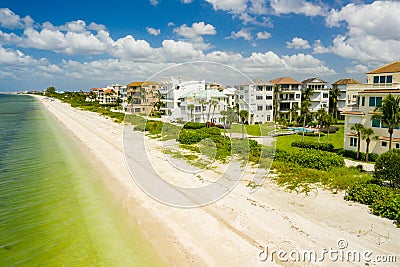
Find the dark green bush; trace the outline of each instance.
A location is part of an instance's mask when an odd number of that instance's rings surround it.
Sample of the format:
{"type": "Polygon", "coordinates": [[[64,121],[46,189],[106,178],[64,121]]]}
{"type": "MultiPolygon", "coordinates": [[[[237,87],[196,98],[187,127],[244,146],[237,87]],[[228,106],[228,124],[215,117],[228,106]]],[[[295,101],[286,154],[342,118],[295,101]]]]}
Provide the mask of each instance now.
{"type": "Polygon", "coordinates": [[[394,187],[400,185],[400,151],[395,149],[382,153],[378,158],[375,165],[374,178],[381,181],[388,181],[394,187]]]}
{"type": "Polygon", "coordinates": [[[193,122],[188,122],[182,127],[185,129],[200,129],[206,127],[206,124],[205,123],[193,122]]]}
{"type": "Polygon", "coordinates": [[[318,150],[331,152],[334,151],[334,147],[332,144],[313,142],[315,141],[295,141],[291,143],[292,148],[293,147],[296,147],[310,149],[314,149],[318,150]]]}
{"type": "Polygon", "coordinates": [[[344,159],[340,156],[334,153],[329,152],[310,149],[304,149],[299,151],[290,153],[288,157],[285,161],[295,163],[303,167],[311,168],[315,169],[324,170],[328,170],[334,167],[344,167],[344,159]]]}
{"type": "MultiPolygon", "coordinates": [[[[336,151],[337,154],[348,158],[357,159],[357,151],[356,151],[340,149],[336,151]]],[[[377,159],[379,155],[374,153],[369,153],[368,157],[368,161],[373,162],[375,162],[377,159]]],[[[365,161],[366,159],[366,155],[364,152],[360,152],[360,160],[365,161]]]]}
{"type": "Polygon", "coordinates": [[[346,196],[345,199],[348,200],[359,202],[359,203],[368,205],[372,210],[373,214],[377,215],[393,220],[400,226],[400,189],[396,188],[391,188],[374,184],[357,184],[350,186],[346,192],[346,196]]]}
{"type": "MultiPolygon", "coordinates": [[[[337,126],[331,126],[329,127],[329,131],[330,135],[332,133],[336,133],[339,129],[339,127],[337,126]]],[[[328,128],[323,128],[321,131],[324,133],[328,133],[328,128]]]]}

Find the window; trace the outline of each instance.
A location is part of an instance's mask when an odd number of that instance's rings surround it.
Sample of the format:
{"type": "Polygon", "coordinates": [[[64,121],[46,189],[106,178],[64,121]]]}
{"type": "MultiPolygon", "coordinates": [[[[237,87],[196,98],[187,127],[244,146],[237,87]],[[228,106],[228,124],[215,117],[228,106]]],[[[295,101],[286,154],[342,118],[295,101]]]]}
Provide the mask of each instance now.
{"type": "Polygon", "coordinates": [[[365,97],[363,95],[362,100],[362,101],[361,105],[364,106],[365,106],[365,97]]]}
{"type": "Polygon", "coordinates": [[[328,98],[329,97],[328,93],[324,93],[323,96],[323,98],[328,98]]]}
{"type": "Polygon", "coordinates": [[[382,141],[381,146],[383,147],[387,147],[387,142],[386,141],[382,141]]]}
{"type": "Polygon", "coordinates": [[[263,98],[263,96],[261,95],[257,95],[256,98],[256,100],[262,100],[263,98]]]}
{"type": "Polygon", "coordinates": [[[140,113],[141,111],[141,109],[139,108],[135,108],[134,111],[136,113],[140,113]]]}
{"type": "Polygon", "coordinates": [[[273,96],[271,95],[266,95],[266,100],[272,100],[273,98],[273,96]]]}
{"type": "Polygon", "coordinates": [[[374,76],[373,79],[373,83],[376,84],[381,84],[390,83],[388,84],[392,83],[393,77],[392,75],[385,75],[383,76],[374,76]]]}
{"type": "Polygon", "coordinates": [[[181,110],[184,111],[186,110],[186,107],[185,106],[181,106],[181,110]]]}
{"type": "Polygon", "coordinates": [[[266,110],[272,110],[272,105],[267,105],[266,108],[266,110]]]}
{"type": "Polygon", "coordinates": [[[263,89],[263,87],[261,86],[257,86],[256,91],[262,91],[263,89]]]}
{"type": "Polygon", "coordinates": [[[260,111],[264,110],[263,109],[263,106],[257,106],[257,110],[260,111]]]}
{"type": "Polygon", "coordinates": [[[267,119],[265,120],[270,121],[271,121],[271,116],[269,115],[267,115],[267,119]]]}
{"type": "Polygon", "coordinates": [[[369,100],[369,106],[372,107],[380,106],[382,101],[382,97],[370,97],[369,100]]]}
{"type": "Polygon", "coordinates": [[[379,128],[380,128],[380,121],[378,120],[372,120],[372,127],[379,128]]]}
{"type": "Polygon", "coordinates": [[[199,106],[195,106],[195,112],[201,112],[201,108],[203,107],[199,106]]]}
{"type": "Polygon", "coordinates": [[[271,86],[266,86],[266,91],[272,91],[273,87],[271,86]]]}
{"type": "Polygon", "coordinates": [[[396,143],[396,149],[400,149],[400,143],[396,143]]]}
{"type": "Polygon", "coordinates": [[[353,147],[357,147],[357,139],[359,138],[355,137],[350,137],[350,146],[353,147]]]}
{"type": "Polygon", "coordinates": [[[301,98],[301,95],[300,94],[296,94],[296,98],[299,98],[297,99],[301,98]]]}

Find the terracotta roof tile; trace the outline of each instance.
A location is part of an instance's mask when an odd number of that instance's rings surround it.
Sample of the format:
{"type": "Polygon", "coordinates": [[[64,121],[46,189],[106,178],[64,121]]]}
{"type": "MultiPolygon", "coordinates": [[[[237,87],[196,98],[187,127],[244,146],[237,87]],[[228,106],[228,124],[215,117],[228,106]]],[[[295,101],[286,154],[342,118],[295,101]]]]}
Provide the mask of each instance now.
{"type": "Polygon", "coordinates": [[[400,72],[400,61],[397,61],[390,63],[384,66],[378,68],[369,72],[366,73],[368,74],[374,74],[387,73],[391,73],[400,72]]]}
{"type": "Polygon", "coordinates": [[[273,84],[296,84],[300,85],[301,83],[296,80],[293,79],[289,77],[283,77],[275,79],[274,79],[270,81],[273,84]]]}
{"type": "Polygon", "coordinates": [[[343,78],[345,79],[341,79],[333,83],[332,85],[339,85],[354,84],[360,84],[362,83],[358,81],[353,78],[343,78]]]}

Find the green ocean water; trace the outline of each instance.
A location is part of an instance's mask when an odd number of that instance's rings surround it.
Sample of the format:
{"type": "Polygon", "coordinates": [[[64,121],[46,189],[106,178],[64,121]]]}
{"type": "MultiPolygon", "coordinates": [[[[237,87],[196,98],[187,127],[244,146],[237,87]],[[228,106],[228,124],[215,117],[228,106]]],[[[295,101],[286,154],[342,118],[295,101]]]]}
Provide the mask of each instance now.
{"type": "Polygon", "coordinates": [[[40,102],[31,96],[0,95],[0,266],[153,266],[162,264],[159,257],[149,243],[108,192],[95,169],[82,154],[76,144],[57,121],[48,114],[40,102]]]}

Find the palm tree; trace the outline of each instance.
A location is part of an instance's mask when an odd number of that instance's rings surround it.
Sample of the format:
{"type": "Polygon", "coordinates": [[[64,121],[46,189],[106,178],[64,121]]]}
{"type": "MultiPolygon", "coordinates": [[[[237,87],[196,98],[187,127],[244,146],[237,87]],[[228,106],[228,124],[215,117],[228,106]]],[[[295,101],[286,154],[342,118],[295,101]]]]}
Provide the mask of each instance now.
{"type": "Polygon", "coordinates": [[[318,131],[318,143],[320,143],[321,131],[321,130],[324,125],[324,119],[327,114],[325,109],[322,108],[318,110],[316,114],[316,118],[318,121],[318,126],[319,124],[318,131]]]}
{"type": "Polygon", "coordinates": [[[215,110],[216,108],[219,103],[218,100],[214,99],[212,99],[211,98],[210,103],[213,108],[212,117],[211,115],[211,120],[212,122],[214,118],[215,110]]]}
{"type": "Polygon", "coordinates": [[[366,155],[365,160],[368,161],[369,151],[369,147],[371,139],[370,137],[374,134],[374,132],[372,128],[365,128],[361,129],[361,138],[366,141],[366,155]]]}
{"type": "Polygon", "coordinates": [[[208,104],[206,100],[204,99],[200,99],[199,102],[201,105],[201,112],[204,124],[206,122],[204,116],[204,110],[206,105],[208,104]]]}
{"type": "Polygon", "coordinates": [[[357,139],[358,139],[357,142],[357,157],[355,158],[359,159],[360,153],[361,134],[361,133],[364,129],[364,127],[361,123],[358,123],[354,124],[351,128],[351,130],[356,131],[357,139]]]}
{"type": "Polygon", "coordinates": [[[187,107],[190,111],[191,117],[190,119],[192,122],[193,118],[193,113],[195,106],[194,104],[190,104],[188,105],[187,106],[187,107]]]}
{"type": "Polygon", "coordinates": [[[382,100],[382,104],[374,109],[374,113],[371,117],[371,120],[380,120],[383,125],[388,127],[389,137],[390,138],[389,145],[389,151],[392,146],[392,137],[395,126],[399,126],[400,122],[400,98],[399,96],[395,98],[392,94],[390,94],[382,100]]]}
{"type": "Polygon", "coordinates": [[[302,101],[309,100],[310,100],[310,97],[314,94],[314,90],[310,87],[306,87],[302,94],[302,101]]]}
{"type": "Polygon", "coordinates": [[[305,130],[307,114],[309,113],[309,107],[311,106],[311,102],[307,100],[306,100],[301,103],[301,107],[300,110],[303,117],[303,123],[302,138],[303,143],[304,141],[305,130]]]}
{"type": "Polygon", "coordinates": [[[290,118],[290,122],[294,121],[292,120],[295,119],[296,119],[298,115],[297,112],[299,109],[297,105],[293,105],[292,108],[289,109],[290,118]]]}
{"type": "Polygon", "coordinates": [[[281,89],[281,85],[277,84],[273,86],[273,118],[275,123],[276,121],[276,119],[278,111],[278,93],[281,89]]]}
{"type": "Polygon", "coordinates": [[[242,139],[244,139],[244,124],[248,118],[249,113],[248,112],[247,110],[241,110],[239,113],[239,117],[241,121],[242,125],[242,139]]]}
{"type": "Polygon", "coordinates": [[[333,114],[335,119],[337,119],[338,107],[338,98],[341,94],[341,91],[337,86],[329,91],[329,96],[332,106],[332,114],[333,114]]]}
{"type": "Polygon", "coordinates": [[[330,142],[329,141],[330,127],[335,121],[336,121],[333,116],[332,114],[325,113],[327,114],[324,116],[324,120],[323,122],[327,129],[326,143],[330,142]]]}

